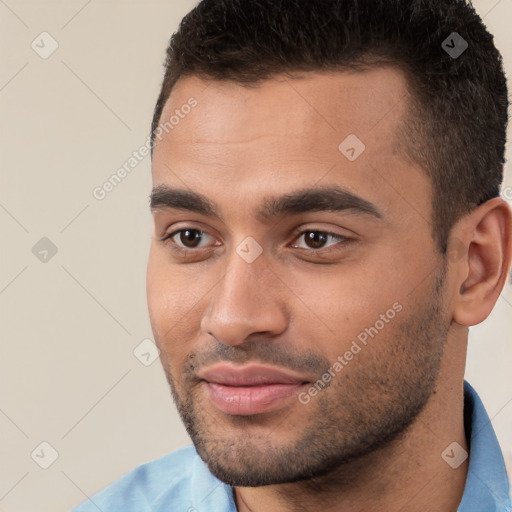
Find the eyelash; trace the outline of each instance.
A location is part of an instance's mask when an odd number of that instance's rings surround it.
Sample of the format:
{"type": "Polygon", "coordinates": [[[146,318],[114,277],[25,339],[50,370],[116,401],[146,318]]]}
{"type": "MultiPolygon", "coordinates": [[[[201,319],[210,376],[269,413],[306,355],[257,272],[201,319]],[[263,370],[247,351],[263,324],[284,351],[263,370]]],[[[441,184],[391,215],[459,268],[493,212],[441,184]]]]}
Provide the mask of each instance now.
{"type": "MultiPolygon", "coordinates": [[[[171,239],[176,235],[186,231],[193,231],[201,234],[202,235],[209,235],[206,232],[196,228],[185,227],[165,235],[158,240],[165,243],[167,241],[173,245],[175,250],[184,253],[190,253],[200,249],[210,248],[213,246],[204,247],[188,248],[180,246],[171,239]]],[[[319,233],[331,237],[339,242],[348,241],[350,240],[350,238],[330,231],[314,229],[307,229],[295,233],[294,241],[307,233],[319,233]]],[[[328,251],[330,247],[337,245],[338,244],[333,244],[333,245],[316,249],[299,247],[299,248],[310,252],[317,253],[324,251],[328,251]]]]}

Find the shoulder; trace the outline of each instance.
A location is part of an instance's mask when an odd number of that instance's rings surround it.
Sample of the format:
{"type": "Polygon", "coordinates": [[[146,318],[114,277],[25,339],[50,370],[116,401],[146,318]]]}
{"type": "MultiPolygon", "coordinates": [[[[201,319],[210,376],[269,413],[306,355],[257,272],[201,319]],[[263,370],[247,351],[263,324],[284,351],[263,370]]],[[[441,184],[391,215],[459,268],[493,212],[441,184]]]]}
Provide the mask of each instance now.
{"type": "Polygon", "coordinates": [[[135,468],[75,508],[72,512],[95,512],[99,509],[105,512],[112,512],[122,510],[126,512],[142,512],[154,510],[153,505],[164,493],[168,500],[172,500],[172,504],[185,506],[184,511],[190,502],[191,482],[196,462],[199,457],[193,445],[189,445],[135,468]]]}

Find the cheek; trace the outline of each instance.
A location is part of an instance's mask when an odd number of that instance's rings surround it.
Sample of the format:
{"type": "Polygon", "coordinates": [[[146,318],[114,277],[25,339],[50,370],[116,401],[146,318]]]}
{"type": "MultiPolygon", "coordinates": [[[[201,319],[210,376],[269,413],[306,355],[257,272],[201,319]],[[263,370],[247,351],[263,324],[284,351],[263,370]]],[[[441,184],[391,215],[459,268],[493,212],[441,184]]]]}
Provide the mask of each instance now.
{"type": "Polygon", "coordinates": [[[291,307],[293,312],[291,318],[295,319],[297,336],[304,349],[314,348],[333,363],[341,356],[347,355],[346,360],[366,361],[368,357],[380,357],[385,353],[387,344],[392,341],[414,297],[408,295],[411,289],[408,285],[407,275],[400,275],[393,259],[387,267],[381,264],[356,264],[345,267],[333,267],[328,272],[324,269],[321,274],[310,275],[288,274],[296,300],[292,301],[291,307]],[[372,346],[371,352],[365,347],[372,346]]]}
{"type": "Polygon", "coordinates": [[[317,267],[312,271],[303,271],[288,272],[286,280],[287,288],[292,292],[289,296],[292,301],[290,305],[294,312],[293,316],[310,329],[317,324],[323,325],[323,330],[330,336],[351,336],[377,319],[381,313],[385,313],[397,301],[405,301],[405,295],[401,289],[404,285],[396,275],[396,269],[391,267],[386,269],[380,264],[372,265],[355,262],[351,264],[321,268],[317,267]]]}
{"type": "Polygon", "coordinates": [[[183,317],[187,311],[192,308],[201,283],[195,278],[191,272],[184,270],[183,266],[172,264],[164,249],[152,246],[149,256],[146,280],[147,301],[151,321],[163,325],[174,324],[176,320],[183,317]]]}
{"type": "Polygon", "coordinates": [[[184,315],[187,308],[186,291],[178,272],[173,272],[173,267],[166,259],[159,248],[152,247],[149,256],[146,280],[146,286],[148,310],[155,341],[161,350],[167,351],[165,345],[167,340],[174,337],[176,330],[179,330],[179,319],[184,315]]]}
{"type": "Polygon", "coordinates": [[[215,278],[211,283],[205,273],[199,273],[191,267],[172,265],[164,251],[157,248],[152,248],[149,255],[146,283],[148,310],[152,329],[155,341],[167,362],[185,359],[190,351],[190,342],[198,337],[200,328],[202,311],[207,303],[210,292],[215,283],[215,278]]]}

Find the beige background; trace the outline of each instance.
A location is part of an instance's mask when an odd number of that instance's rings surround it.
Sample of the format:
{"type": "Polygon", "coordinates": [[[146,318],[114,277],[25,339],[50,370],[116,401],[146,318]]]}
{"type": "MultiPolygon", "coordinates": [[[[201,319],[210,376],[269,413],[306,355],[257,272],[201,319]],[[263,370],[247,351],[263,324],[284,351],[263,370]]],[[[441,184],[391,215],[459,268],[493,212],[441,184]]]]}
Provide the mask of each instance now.
{"type": "MultiPolygon", "coordinates": [[[[101,185],[145,142],[160,82],[165,48],[180,19],[196,2],[183,0],[149,1],[80,0],[44,1],[0,0],[0,45],[3,63],[0,67],[1,171],[0,202],[0,335],[0,512],[65,512],[135,466],[190,443],[174,408],[159,362],[145,367],[132,352],[151,333],[145,298],[145,269],[151,230],[147,197],[150,191],[150,159],[146,158],[102,201],[93,198],[92,190],[101,185]],[[52,48],[49,36],[38,36],[45,30],[60,46],[45,60],[30,45],[35,40],[41,53],[52,48]],[[51,240],[58,252],[45,255],[44,241],[34,255],[32,247],[44,236],[51,240]],[[47,470],[40,467],[52,461],[53,448],[59,456],[47,470]]],[[[467,376],[481,394],[511,465],[512,461],[512,289],[508,285],[489,321],[472,329],[467,376]]],[[[496,38],[510,75],[512,62],[510,26],[512,1],[480,0],[475,5],[496,38]]],[[[512,199],[512,171],[507,163],[507,198],[512,199]]]]}

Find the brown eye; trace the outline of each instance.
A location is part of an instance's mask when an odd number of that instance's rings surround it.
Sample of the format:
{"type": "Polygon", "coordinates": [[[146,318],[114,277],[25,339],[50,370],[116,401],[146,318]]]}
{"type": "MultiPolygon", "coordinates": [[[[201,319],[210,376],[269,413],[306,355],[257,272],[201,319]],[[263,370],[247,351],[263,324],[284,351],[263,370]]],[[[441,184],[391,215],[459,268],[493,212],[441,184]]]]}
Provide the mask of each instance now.
{"type": "Polygon", "coordinates": [[[310,248],[315,249],[320,249],[326,242],[328,237],[324,233],[320,232],[312,231],[308,231],[305,235],[304,239],[306,243],[310,248]]]}
{"type": "Polygon", "coordinates": [[[194,248],[198,246],[201,240],[201,235],[203,234],[200,230],[195,230],[185,229],[178,232],[180,241],[185,247],[194,248]]]}
{"type": "MultiPolygon", "coordinates": [[[[341,235],[329,232],[317,230],[305,230],[300,233],[297,239],[304,238],[304,242],[307,246],[302,248],[316,250],[320,250],[324,248],[329,239],[332,239],[338,242],[348,240],[347,238],[341,235]]],[[[328,247],[336,244],[330,244],[328,247]]]]}
{"type": "Polygon", "coordinates": [[[171,244],[175,245],[177,249],[185,249],[183,250],[201,248],[206,247],[206,244],[201,245],[204,239],[209,236],[207,233],[198,229],[188,228],[184,228],[173,232],[164,236],[160,241],[165,241],[169,240],[171,244]]]}

